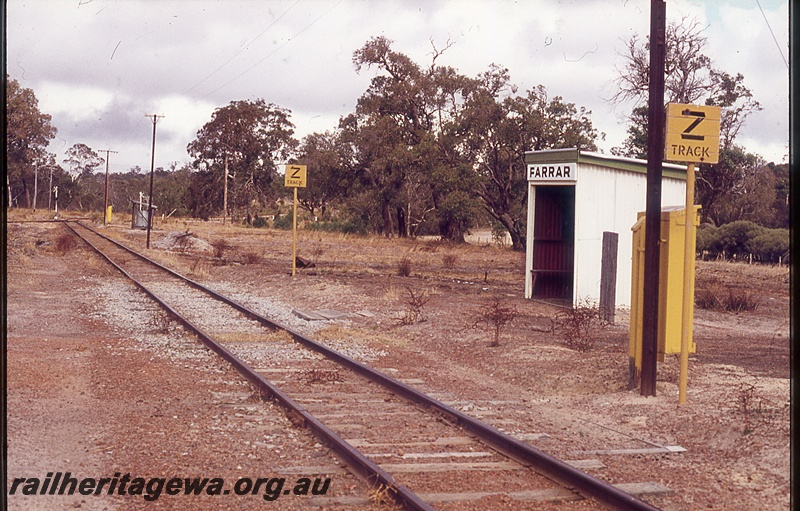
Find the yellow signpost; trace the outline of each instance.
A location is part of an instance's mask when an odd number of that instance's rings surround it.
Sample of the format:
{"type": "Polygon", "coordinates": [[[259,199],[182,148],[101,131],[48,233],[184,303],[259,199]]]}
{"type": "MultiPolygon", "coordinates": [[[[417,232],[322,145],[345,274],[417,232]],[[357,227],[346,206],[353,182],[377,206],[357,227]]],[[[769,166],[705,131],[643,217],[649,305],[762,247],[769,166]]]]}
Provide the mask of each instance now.
{"type": "Polygon", "coordinates": [[[307,165],[285,165],[285,187],[306,187],[307,177],[307,165]]]}
{"type": "Polygon", "coordinates": [[[682,305],[681,349],[679,383],[679,403],[685,403],[688,377],[688,358],[692,335],[692,322],[691,317],[693,301],[691,279],[694,273],[694,223],[693,219],[695,178],[695,163],[717,163],[719,158],[719,140],[721,109],[717,107],[686,104],[667,104],[665,155],[667,160],[687,162],[686,201],[685,205],[686,217],[684,252],[684,279],[682,305]]]}
{"type": "Polygon", "coordinates": [[[666,159],[671,161],[713,163],[717,163],[719,157],[720,107],[685,104],[667,104],[667,111],[665,154],[666,159]]]}
{"type": "Polygon", "coordinates": [[[285,165],[285,186],[294,188],[293,207],[293,233],[292,256],[292,271],[291,275],[295,277],[296,271],[297,235],[297,216],[298,188],[302,187],[306,187],[307,177],[307,165],[285,165]]]}

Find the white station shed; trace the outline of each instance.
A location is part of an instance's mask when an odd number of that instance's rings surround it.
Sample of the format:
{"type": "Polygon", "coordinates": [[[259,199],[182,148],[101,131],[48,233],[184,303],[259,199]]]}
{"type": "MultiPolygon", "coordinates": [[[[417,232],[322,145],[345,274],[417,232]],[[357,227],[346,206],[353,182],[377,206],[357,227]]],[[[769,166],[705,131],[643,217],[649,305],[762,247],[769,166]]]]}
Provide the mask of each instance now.
{"type": "MultiPolygon", "coordinates": [[[[616,306],[629,307],[631,303],[632,242],[631,227],[637,222],[637,213],[646,210],[646,184],[647,162],[643,160],[610,156],[573,148],[527,152],[525,158],[529,191],[528,202],[525,297],[563,300],[575,305],[585,301],[596,305],[600,300],[601,266],[604,233],[616,233],[618,241],[616,259],[616,306]]],[[[686,166],[664,163],[662,173],[662,207],[683,206],[685,202],[686,166]]]]}

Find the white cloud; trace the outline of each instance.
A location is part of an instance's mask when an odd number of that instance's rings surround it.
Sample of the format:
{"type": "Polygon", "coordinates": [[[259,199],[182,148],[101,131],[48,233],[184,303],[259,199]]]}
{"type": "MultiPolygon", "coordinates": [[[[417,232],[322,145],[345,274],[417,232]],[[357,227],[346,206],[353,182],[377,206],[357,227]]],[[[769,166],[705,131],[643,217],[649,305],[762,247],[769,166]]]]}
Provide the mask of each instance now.
{"type": "MultiPolygon", "coordinates": [[[[453,44],[437,61],[471,77],[485,71],[492,62],[507,67],[520,92],[543,84],[551,95],[590,109],[595,127],[609,136],[600,146],[606,151],[625,140],[625,126],[619,122],[630,107],[614,108],[605,100],[621,60],[616,53],[633,33],[649,34],[649,3],[645,0],[539,1],[487,0],[310,0],[306,1],[250,0],[231,2],[178,0],[65,2],[59,0],[13,1],[8,4],[8,68],[11,76],[36,92],[42,110],[52,115],[60,137],[50,148],[56,152],[77,142],[120,150],[117,161],[149,167],[151,126],[143,117],[146,112],[168,115],[158,126],[157,166],[189,158],[184,149],[215,109],[235,100],[260,98],[291,110],[298,135],[334,129],[340,116],[351,112],[375,71],[355,72],[351,56],[373,36],[385,36],[395,41],[394,48],[424,67],[430,63],[433,42],[441,50],[449,39],[453,44]]],[[[746,0],[707,1],[671,0],[666,8],[669,21],[695,17],[708,27],[707,53],[718,67],[733,74],[739,71],[765,109],[750,118],[739,140],[751,151],[764,151],[767,159],[781,160],[787,142],[788,74],[758,6],[746,0]]],[[[760,0],[771,25],[784,48],[788,40],[788,1],[760,0]]]]}
{"type": "Polygon", "coordinates": [[[103,110],[113,101],[114,95],[111,91],[102,88],[83,85],[78,87],[53,81],[44,81],[35,91],[39,104],[40,111],[52,114],[63,114],[76,121],[82,121],[98,117],[103,110]]]}

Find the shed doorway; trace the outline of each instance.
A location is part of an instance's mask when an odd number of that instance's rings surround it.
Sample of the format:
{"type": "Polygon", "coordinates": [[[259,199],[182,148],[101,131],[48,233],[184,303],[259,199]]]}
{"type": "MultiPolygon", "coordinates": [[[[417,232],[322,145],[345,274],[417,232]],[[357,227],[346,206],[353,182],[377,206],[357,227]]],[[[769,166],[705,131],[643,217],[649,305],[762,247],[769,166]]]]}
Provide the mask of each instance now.
{"type": "Polygon", "coordinates": [[[573,301],[575,220],[575,185],[541,185],[535,187],[535,202],[533,244],[533,265],[532,269],[533,287],[532,296],[538,298],[573,301]]]}

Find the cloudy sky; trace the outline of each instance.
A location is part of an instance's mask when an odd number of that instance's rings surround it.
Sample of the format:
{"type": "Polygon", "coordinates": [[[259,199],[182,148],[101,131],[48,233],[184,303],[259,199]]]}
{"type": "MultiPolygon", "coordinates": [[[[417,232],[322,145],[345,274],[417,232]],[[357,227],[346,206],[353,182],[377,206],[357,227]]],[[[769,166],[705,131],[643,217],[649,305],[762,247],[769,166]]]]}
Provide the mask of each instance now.
{"type": "MultiPolygon", "coordinates": [[[[424,65],[431,63],[432,41],[438,49],[453,44],[437,61],[473,78],[494,62],[509,69],[513,83],[523,92],[542,83],[551,95],[591,110],[593,125],[607,136],[598,145],[606,154],[625,139],[624,118],[632,105],[613,107],[608,101],[627,37],[649,33],[650,1],[642,0],[7,0],[7,66],[9,75],[36,93],[41,111],[51,115],[59,136],[50,145],[60,164],[68,147],[83,142],[95,150],[112,149],[110,170],[123,172],[137,165],[149,171],[152,128],[152,113],[166,116],[157,123],[156,167],[189,160],[186,147],[215,109],[237,100],[261,98],[291,111],[298,138],[315,131],[334,130],[340,117],[352,112],[375,70],[355,71],[351,55],[373,36],[384,36],[394,41],[393,49],[424,65]]],[[[775,162],[788,161],[788,0],[667,0],[667,20],[696,19],[706,27],[707,51],[715,67],[733,74],[741,72],[763,110],[751,116],[737,140],[745,148],[775,162]]]]}

